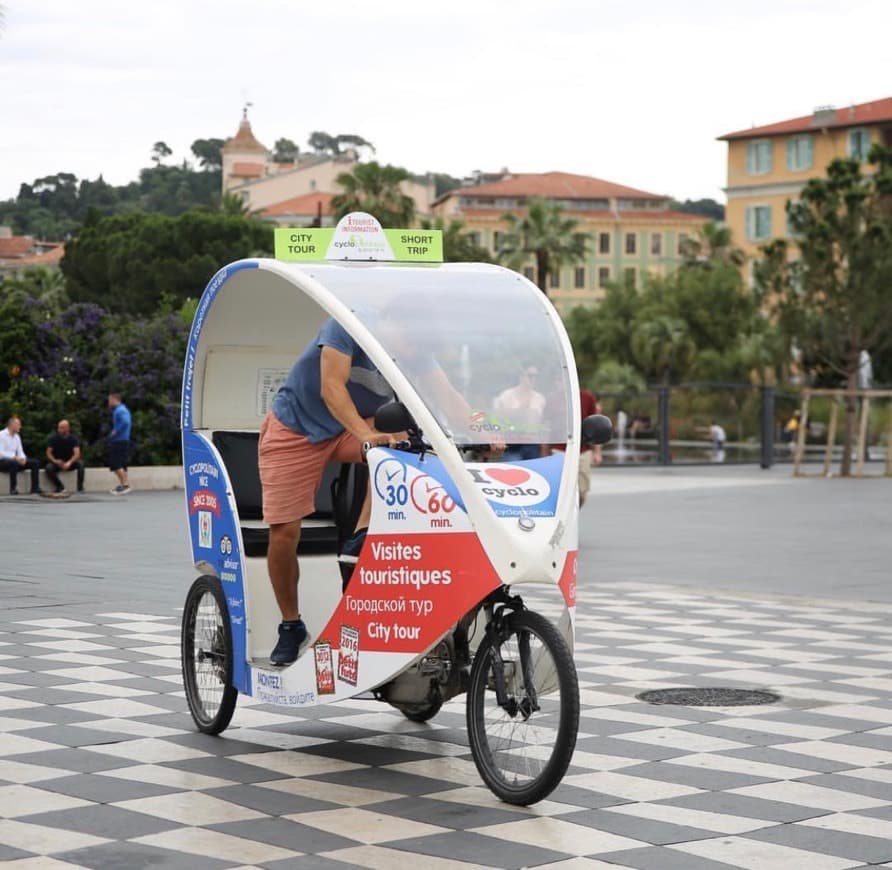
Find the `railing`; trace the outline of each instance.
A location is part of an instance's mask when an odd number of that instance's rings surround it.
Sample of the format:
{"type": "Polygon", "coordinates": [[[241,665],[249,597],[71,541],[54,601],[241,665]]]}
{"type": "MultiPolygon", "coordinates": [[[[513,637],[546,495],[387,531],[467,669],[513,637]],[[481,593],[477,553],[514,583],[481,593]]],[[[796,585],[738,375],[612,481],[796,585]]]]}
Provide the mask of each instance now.
{"type": "MultiPolygon", "coordinates": [[[[758,464],[763,468],[793,461],[800,435],[786,426],[800,408],[801,393],[768,385],[764,387],[735,383],[697,382],[670,386],[658,385],[638,394],[599,393],[602,409],[614,423],[615,433],[611,443],[602,449],[603,465],[645,465],[758,464]],[[709,429],[714,423],[724,429],[725,437],[723,444],[715,442],[709,429]],[[620,411],[624,412],[626,424],[622,433],[617,430],[620,411]]],[[[826,407],[815,408],[803,428],[800,462],[826,462],[829,419],[832,412],[829,401],[826,407]]],[[[890,429],[879,421],[868,429],[873,438],[867,438],[863,459],[869,462],[886,462],[890,429]]],[[[831,444],[831,449],[839,453],[842,447],[831,444]]]]}

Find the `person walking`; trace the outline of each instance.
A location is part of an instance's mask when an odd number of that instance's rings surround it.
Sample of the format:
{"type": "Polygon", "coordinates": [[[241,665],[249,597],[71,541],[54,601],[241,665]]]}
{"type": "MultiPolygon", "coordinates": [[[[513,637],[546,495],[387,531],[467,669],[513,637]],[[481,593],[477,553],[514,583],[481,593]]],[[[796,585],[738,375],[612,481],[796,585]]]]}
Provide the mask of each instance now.
{"type": "Polygon", "coordinates": [[[109,468],[116,476],[119,482],[110,492],[114,495],[124,495],[131,491],[128,479],[128,470],[132,422],[130,411],[124,403],[121,394],[117,392],[111,392],[108,397],[108,405],[112,410],[112,430],[109,436],[109,468]]]}
{"type": "Polygon", "coordinates": [[[58,476],[60,471],[76,470],[77,492],[83,492],[85,471],[80,446],[79,439],[72,433],[69,421],[64,419],[57,424],[56,434],[51,437],[46,448],[46,454],[48,462],[45,468],[48,479],[54,486],[57,493],[65,492],[65,488],[58,476]]]}

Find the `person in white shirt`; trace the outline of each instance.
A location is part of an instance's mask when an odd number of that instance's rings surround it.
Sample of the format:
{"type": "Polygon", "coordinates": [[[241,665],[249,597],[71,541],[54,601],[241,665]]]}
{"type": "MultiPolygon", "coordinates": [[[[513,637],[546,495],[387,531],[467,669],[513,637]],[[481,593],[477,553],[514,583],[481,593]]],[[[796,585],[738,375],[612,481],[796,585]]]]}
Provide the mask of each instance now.
{"type": "Polygon", "coordinates": [[[18,416],[12,416],[8,421],[6,428],[0,431],[0,472],[8,473],[10,477],[10,495],[18,494],[17,485],[17,474],[23,470],[30,472],[31,478],[31,493],[41,494],[41,490],[39,486],[39,462],[35,459],[28,459],[24,452],[20,435],[21,421],[18,416]]]}
{"type": "Polygon", "coordinates": [[[536,443],[511,443],[510,430],[515,425],[522,432],[535,432],[541,428],[546,402],[545,396],[535,388],[539,373],[534,365],[524,365],[521,369],[519,382],[516,386],[506,389],[494,398],[493,411],[504,416],[506,425],[505,439],[508,443],[503,456],[504,461],[517,461],[537,458],[540,454],[540,445],[536,443]]]}

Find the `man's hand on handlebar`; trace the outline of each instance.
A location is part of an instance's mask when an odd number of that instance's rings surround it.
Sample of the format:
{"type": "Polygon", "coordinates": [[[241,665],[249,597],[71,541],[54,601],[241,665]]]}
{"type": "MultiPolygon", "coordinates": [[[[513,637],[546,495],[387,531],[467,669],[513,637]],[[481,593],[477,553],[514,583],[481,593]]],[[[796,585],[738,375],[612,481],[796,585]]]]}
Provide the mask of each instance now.
{"type": "Polygon", "coordinates": [[[373,447],[382,446],[394,448],[398,447],[400,442],[403,441],[408,437],[406,433],[386,433],[380,432],[374,429],[371,429],[360,439],[364,455],[373,447]]]}

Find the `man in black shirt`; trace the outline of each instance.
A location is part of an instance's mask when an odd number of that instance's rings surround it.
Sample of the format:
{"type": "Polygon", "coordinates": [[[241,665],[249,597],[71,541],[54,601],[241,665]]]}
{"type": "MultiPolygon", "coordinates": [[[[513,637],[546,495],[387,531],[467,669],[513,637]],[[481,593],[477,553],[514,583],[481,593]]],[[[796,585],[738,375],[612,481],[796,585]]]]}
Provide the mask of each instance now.
{"type": "Polygon", "coordinates": [[[78,438],[71,433],[69,421],[63,419],[58,423],[57,432],[48,442],[46,454],[49,461],[45,469],[48,477],[58,493],[65,491],[65,487],[59,479],[58,472],[74,469],[77,471],[77,492],[82,492],[84,488],[84,478],[85,472],[78,438]]]}

